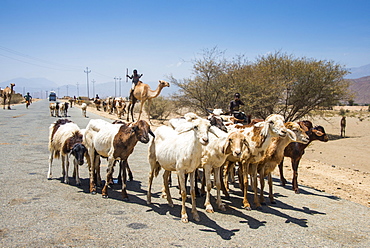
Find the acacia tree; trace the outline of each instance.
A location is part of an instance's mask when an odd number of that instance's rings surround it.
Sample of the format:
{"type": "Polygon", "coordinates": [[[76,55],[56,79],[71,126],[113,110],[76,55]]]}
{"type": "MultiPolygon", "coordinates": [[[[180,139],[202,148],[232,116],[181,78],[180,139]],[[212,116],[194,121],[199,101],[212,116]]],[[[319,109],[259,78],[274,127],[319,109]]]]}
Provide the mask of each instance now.
{"type": "Polygon", "coordinates": [[[181,89],[177,97],[179,101],[198,110],[212,109],[216,107],[228,110],[228,105],[235,92],[241,93],[244,104],[243,108],[244,112],[260,118],[264,118],[273,113],[282,114],[286,121],[293,121],[301,118],[318,107],[328,107],[337,104],[339,100],[349,99],[348,82],[342,78],[348,73],[342,66],[330,61],[326,61],[303,58],[298,58],[278,52],[257,58],[255,63],[247,63],[242,55],[229,62],[222,56],[225,55],[216,48],[205,52],[203,58],[194,60],[193,73],[196,77],[178,81],[173,78],[170,80],[181,89]]]}
{"type": "Polygon", "coordinates": [[[179,93],[174,95],[173,98],[178,101],[179,105],[183,106],[187,106],[199,111],[206,113],[208,109],[221,108],[227,110],[231,95],[230,92],[234,92],[237,87],[237,84],[232,74],[232,71],[239,67],[242,60],[239,57],[236,61],[228,62],[224,57],[224,52],[219,51],[216,47],[210,50],[205,50],[201,59],[195,59],[193,62],[193,78],[187,78],[180,80],[170,77],[169,81],[179,87],[179,93]]]}

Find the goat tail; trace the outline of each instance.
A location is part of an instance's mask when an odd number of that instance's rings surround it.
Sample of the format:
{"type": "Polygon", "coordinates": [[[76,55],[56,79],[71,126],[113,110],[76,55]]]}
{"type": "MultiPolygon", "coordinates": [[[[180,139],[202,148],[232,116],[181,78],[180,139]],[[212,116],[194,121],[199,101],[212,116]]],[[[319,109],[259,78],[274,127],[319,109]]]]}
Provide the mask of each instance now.
{"type": "Polygon", "coordinates": [[[59,159],[60,157],[60,151],[55,151],[54,154],[54,158],[59,159]]]}
{"type": "Polygon", "coordinates": [[[159,172],[161,169],[161,167],[159,163],[157,162],[156,161],[156,166],[153,171],[155,177],[157,177],[159,173],[159,172]]]}

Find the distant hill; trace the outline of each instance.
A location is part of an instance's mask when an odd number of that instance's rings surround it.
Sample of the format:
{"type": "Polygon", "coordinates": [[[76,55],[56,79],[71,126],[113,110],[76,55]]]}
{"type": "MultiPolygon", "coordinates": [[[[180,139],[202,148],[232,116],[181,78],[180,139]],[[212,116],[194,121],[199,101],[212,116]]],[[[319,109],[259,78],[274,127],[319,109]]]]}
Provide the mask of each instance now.
{"type": "Polygon", "coordinates": [[[354,93],[355,91],[356,96],[354,100],[355,103],[360,104],[370,104],[370,76],[365,76],[367,77],[363,77],[356,79],[350,79],[351,83],[350,87],[349,87],[354,93]]]}
{"type": "Polygon", "coordinates": [[[359,67],[349,68],[348,70],[352,73],[348,75],[345,77],[348,79],[356,79],[364,77],[370,76],[370,64],[367,65],[366,65],[359,67]]]}

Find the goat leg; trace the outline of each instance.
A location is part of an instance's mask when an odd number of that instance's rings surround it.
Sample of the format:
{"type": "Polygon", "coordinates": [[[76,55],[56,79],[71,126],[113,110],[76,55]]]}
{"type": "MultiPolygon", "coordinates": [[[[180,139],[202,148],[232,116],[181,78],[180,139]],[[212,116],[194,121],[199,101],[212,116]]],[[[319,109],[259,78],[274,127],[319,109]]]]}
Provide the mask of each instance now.
{"type": "Polygon", "coordinates": [[[283,165],[284,159],[282,159],[282,160],[278,166],[279,166],[279,171],[281,184],[284,188],[285,186],[287,182],[287,181],[284,176],[283,169],[283,165]]]}
{"type": "Polygon", "coordinates": [[[120,171],[121,175],[122,187],[122,193],[123,201],[129,201],[128,195],[126,189],[127,174],[126,172],[127,164],[128,166],[127,160],[121,160],[120,166],[121,164],[123,165],[121,166],[120,167],[120,171]]]}
{"type": "Polygon", "coordinates": [[[196,181],[195,178],[196,170],[191,173],[190,174],[190,191],[192,202],[192,211],[193,219],[196,221],[200,221],[199,215],[196,208],[196,202],[195,189],[195,185],[196,181]]]}

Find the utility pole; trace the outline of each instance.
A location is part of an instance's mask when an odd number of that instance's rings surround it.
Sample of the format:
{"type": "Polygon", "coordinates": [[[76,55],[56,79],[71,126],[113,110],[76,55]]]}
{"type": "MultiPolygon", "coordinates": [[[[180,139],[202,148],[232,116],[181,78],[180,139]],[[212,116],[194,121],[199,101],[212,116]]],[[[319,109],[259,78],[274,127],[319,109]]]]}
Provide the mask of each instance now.
{"type": "Polygon", "coordinates": [[[78,82],[76,83],[77,89],[77,97],[79,97],[79,83],[78,82]]]}
{"type": "Polygon", "coordinates": [[[88,74],[92,72],[91,71],[90,69],[89,71],[87,66],[85,71],[84,71],[87,75],[87,93],[88,99],[90,99],[89,96],[89,83],[88,74]]]}
{"type": "Polygon", "coordinates": [[[95,97],[95,81],[93,78],[92,82],[93,84],[93,97],[95,97]]]}
{"type": "Polygon", "coordinates": [[[114,76],[115,82],[115,98],[117,96],[116,91],[116,80],[119,78],[115,77],[114,76]]]}
{"type": "Polygon", "coordinates": [[[118,78],[119,82],[119,96],[122,97],[121,90],[121,82],[122,78],[120,77],[118,78]]]}

